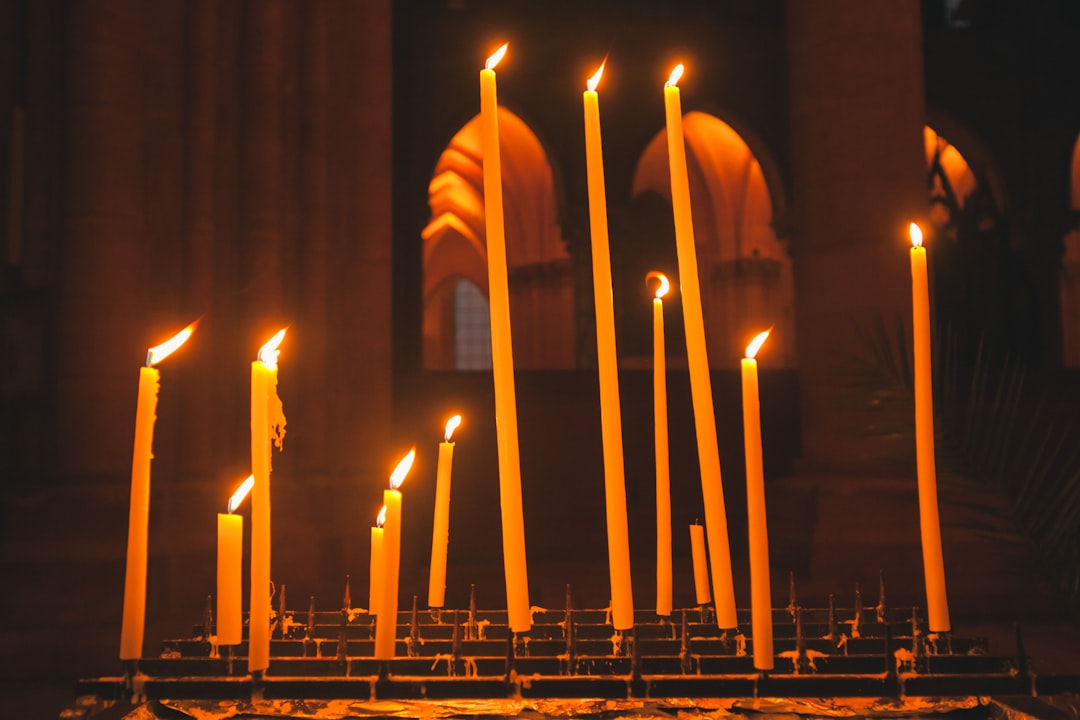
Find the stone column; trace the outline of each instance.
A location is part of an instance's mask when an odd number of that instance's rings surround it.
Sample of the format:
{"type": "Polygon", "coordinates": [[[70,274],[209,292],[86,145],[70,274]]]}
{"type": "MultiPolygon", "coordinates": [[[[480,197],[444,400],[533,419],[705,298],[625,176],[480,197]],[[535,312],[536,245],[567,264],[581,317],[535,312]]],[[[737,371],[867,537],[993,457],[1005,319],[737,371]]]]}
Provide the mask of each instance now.
{"type": "Polygon", "coordinates": [[[70,5],[67,123],[66,225],[60,255],[57,361],[57,472],[64,476],[104,476],[123,478],[130,470],[138,371],[151,340],[145,312],[143,228],[142,62],[140,56],[140,14],[143,4],[135,0],[77,2],[70,5]]]}
{"type": "Polygon", "coordinates": [[[907,225],[926,211],[925,165],[921,133],[925,121],[920,6],[917,0],[867,3],[855,0],[788,1],[787,11],[793,214],[793,231],[790,245],[793,257],[804,458],[812,467],[861,467],[906,452],[903,437],[888,433],[910,431],[911,417],[883,411],[868,391],[852,392],[847,385],[853,377],[841,367],[863,352],[855,327],[869,330],[877,314],[891,330],[899,317],[910,333],[911,299],[907,225]],[[885,433],[875,438],[867,437],[874,431],[885,433]]]}

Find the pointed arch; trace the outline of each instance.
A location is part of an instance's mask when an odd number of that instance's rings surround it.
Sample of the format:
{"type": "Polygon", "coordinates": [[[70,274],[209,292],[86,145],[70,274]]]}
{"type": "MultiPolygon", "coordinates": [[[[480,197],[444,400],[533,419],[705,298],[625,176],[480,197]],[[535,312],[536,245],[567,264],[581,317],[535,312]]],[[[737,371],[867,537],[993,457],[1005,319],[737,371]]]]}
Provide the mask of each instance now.
{"type": "MultiPolygon", "coordinates": [[[[524,368],[570,367],[573,359],[572,296],[568,258],[557,217],[553,172],[544,148],[529,126],[510,110],[499,107],[499,122],[505,229],[516,367],[524,368]]],[[[488,288],[480,120],[476,115],[455,134],[438,158],[428,188],[430,220],[422,231],[424,367],[431,369],[458,368],[455,334],[458,323],[455,313],[455,297],[461,299],[460,281],[466,281],[486,297],[488,288]]]]}
{"type": "MultiPolygon", "coordinates": [[[[693,219],[711,365],[730,368],[756,330],[773,325],[777,328],[771,350],[775,366],[795,366],[794,295],[791,262],[786,242],[777,237],[776,205],[761,162],[740,133],[717,116],[693,110],[683,117],[693,219]]],[[[666,130],[655,135],[639,158],[631,189],[635,198],[654,192],[670,204],[671,199],[666,130]]]]}

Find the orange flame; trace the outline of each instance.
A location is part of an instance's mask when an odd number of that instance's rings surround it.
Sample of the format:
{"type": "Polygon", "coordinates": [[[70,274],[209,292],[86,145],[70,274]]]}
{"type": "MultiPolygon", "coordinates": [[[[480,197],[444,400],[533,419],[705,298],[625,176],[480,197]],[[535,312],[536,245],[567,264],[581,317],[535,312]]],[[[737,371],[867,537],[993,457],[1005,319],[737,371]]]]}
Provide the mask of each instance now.
{"type": "Polygon", "coordinates": [[[770,334],[772,328],[769,329],[757,335],[746,348],[746,359],[753,359],[770,334]]]}
{"type": "Polygon", "coordinates": [[[196,329],[198,322],[197,320],[187,326],[171,338],[165,342],[148,350],[147,361],[147,366],[152,366],[164,359],[171,354],[186,342],[196,329]]]}
{"type": "Polygon", "coordinates": [[[254,476],[253,474],[244,480],[228,501],[227,511],[230,515],[235,511],[248,495],[254,484],[254,476]]]}
{"type": "Polygon", "coordinates": [[[666,84],[665,87],[673,86],[677,85],[684,72],[684,67],[682,63],[678,63],[672,71],[666,84]]]}
{"type": "Polygon", "coordinates": [[[505,43],[499,48],[486,60],[485,67],[488,70],[494,70],[496,66],[503,58],[507,52],[508,48],[508,42],[505,43]]]}
{"type": "Polygon", "coordinates": [[[376,521],[376,526],[380,528],[384,526],[386,518],[387,510],[386,505],[383,505],[380,511],[377,516],[376,521]]]}
{"type": "Polygon", "coordinates": [[[404,481],[414,462],[416,451],[414,446],[400,461],[390,477],[390,488],[395,490],[399,488],[404,481]]]}
{"type": "Polygon", "coordinates": [[[923,235],[919,226],[914,222],[909,225],[909,234],[913,247],[921,247],[923,244],[923,235]]]}
{"type": "Polygon", "coordinates": [[[286,333],[286,329],[284,328],[277,332],[269,341],[260,348],[257,355],[257,359],[266,366],[272,369],[277,367],[277,362],[279,354],[279,347],[286,333]]]}
{"type": "Polygon", "coordinates": [[[649,271],[646,276],[646,283],[654,279],[658,280],[659,284],[655,292],[655,298],[663,298],[668,292],[670,288],[670,282],[664,273],[657,271],[649,271]]]}
{"type": "Polygon", "coordinates": [[[604,71],[604,68],[606,64],[606,60],[601,65],[596,72],[587,82],[587,90],[595,92],[604,71]]]}
{"type": "Polygon", "coordinates": [[[459,414],[448,419],[445,428],[444,441],[449,442],[455,429],[460,426],[462,419],[461,415],[459,414]]]}

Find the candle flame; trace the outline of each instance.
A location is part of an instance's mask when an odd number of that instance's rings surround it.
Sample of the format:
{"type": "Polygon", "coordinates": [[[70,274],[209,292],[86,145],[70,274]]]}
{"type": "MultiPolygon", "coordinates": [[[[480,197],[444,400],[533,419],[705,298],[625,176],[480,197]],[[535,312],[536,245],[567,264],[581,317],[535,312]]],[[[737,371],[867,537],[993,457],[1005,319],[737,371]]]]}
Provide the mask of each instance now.
{"type": "Polygon", "coordinates": [[[387,510],[386,505],[383,505],[380,511],[377,516],[376,521],[376,526],[380,528],[384,526],[386,518],[387,510]]]}
{"type": "Polygon", "coordinates": [[[914,222],[909,225],[909,233],[913,247],[921,247],[923,244],[923,235],[919,226],[914,222]]]}
{"type": "Polygon", "coordinates": [[[587,89],[590,91],[595,91],[603,74],[606,63],[606,59],[600,66],[596,72],[587,82],[587,89]]]}
{"type": "Polygon", "coordinates": [[[269,341],[260,348],[257,355],[257,359],[265,365],[272,369],[277,367],[277,362],[279,354],[279,347],[286,333],[286,329],[284,328],[277,332],[269,341]]]}
{"type": "Polygon", "coordinates": [[[503,58],[507,52],[508,48],[508,42],[505,43],[492,54],[486,61],[485,68],[492,71],[503,58]]]}
{"type": "Polygon", "coordinates": [[[400,461],[390,477],[390,488],[395,490],[399,488],[404,481],[414,462],[416,451],[414,446],[400,461]]]}
{"type": "Polygon", "coordinates": [[[663,298],[668,292],[670,288],[670,282],[664,273],[657,271],[649,271],[646,276],[646,283],[654,279],[658,280],[659,284],[655,292],[655,298],[663,298]]]}
{"type": "Polygon", "coordinates": [[[772,328],[770,327],[769,329],[757,335],[746,348],[746,359],[753,359],[770,334],[772,328]]]}
{"type": "Polygon", "coordinates": [[[233,494],[228,502],[227,511],[230,515],[235,511],[248,495],[254,484],[254,474],[245,479],[233,494]]]}
{"type": "Polygon", "coordinates": [[[678,63],[672,71],[666,84],[665,87],[676,86],[684,72],[684,67],[682,63],[678,63]]]}
{"type": "Polygon", "coordinates": [[[462,419],[460,414],[450,417],[445,426],[444,442],[449,442],[455,429],[460,426],[462,419]]]}
{"type": "Polygon", "coordinates": [[[171,338],[165,342],[148,350],[147,361],[147,366],[152,366],[164,359],[184,344],[193,333],[199,321],[195,320],[171,338]]]}

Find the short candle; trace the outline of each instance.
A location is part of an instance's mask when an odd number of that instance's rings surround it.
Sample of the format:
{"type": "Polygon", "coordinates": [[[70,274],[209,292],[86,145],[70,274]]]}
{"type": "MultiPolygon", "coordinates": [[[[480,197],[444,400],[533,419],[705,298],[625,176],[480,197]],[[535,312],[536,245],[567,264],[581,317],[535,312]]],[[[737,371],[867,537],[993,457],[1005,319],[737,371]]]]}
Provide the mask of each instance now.
{"type": "Polygon", "coordinates": [[[216,636],[218,645],[236,645],[242,642],[242,603],[241,596],[242,574],[243,518],[234,512],[247,496],[254,483],[254,476],[250,475],[238,488],[231,497],[227,505],[227,512],[218,514],[217,592],[216,636]]]}

